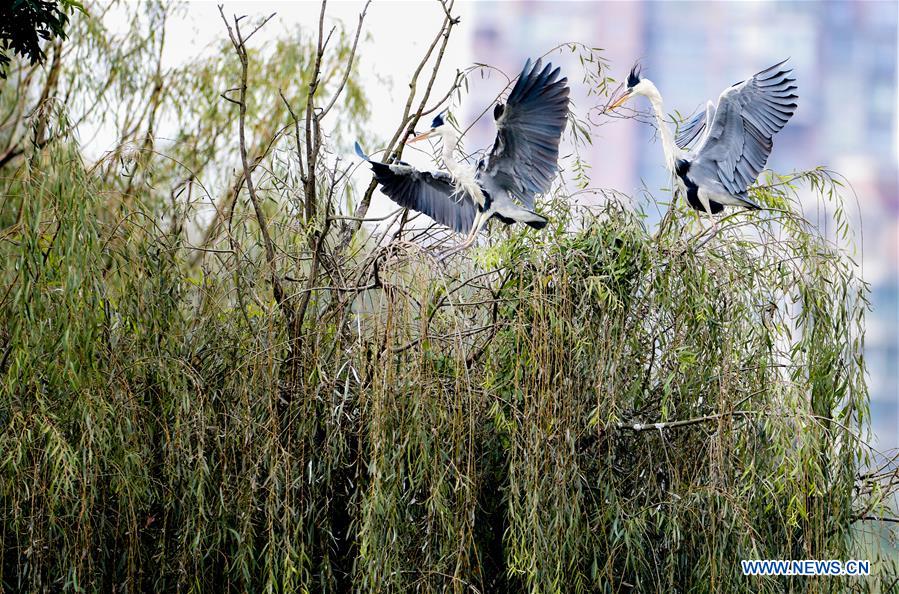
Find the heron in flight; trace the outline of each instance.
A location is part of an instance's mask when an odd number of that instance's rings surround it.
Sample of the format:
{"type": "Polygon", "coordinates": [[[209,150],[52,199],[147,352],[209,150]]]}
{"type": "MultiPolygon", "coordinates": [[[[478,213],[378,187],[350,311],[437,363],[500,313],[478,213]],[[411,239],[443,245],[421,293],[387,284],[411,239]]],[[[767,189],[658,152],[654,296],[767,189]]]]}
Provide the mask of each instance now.
{"type": "Polygon", "coordinates": [[[773,137],[791,118],[797,106],[795,79],[790,78],[791,69],[784,69],[785,60],[725,89],[714,106],[710,100],[705,109],[689,121],[673,139],[665,120],[661,94],[649,79],[641,78],[639,66],[633,67],[628,78],[626,91],[610,108],[615,109],[634,96],[643,95],[649,99],[657,120],[666,164],[692,208],[711,214],[720,213],[725,205],[759,209],[758,205],[750,199],[747,191],[764,167],[773,145],[773,137]],[[693,149],[689,146],[698,139],[693,149]]]}
{"type": "Polygon", "coordinates": [[[547,219],[535,212],[535,197],[549,190],[558,169],[559,142],[567,120],[569,89],[566,78],[560,76],[560,70],[548,62],[544,68],[540,59],[533,63],[528,60],[504,104],[498,103],[492,109],[498,133],[489,154],[474,166],[455,160],[454,155],[460,137],[443,112],[434,118],[428,131],[411,139],[410,143],[436,136],[442,140],[441,155],[446,171],[429,172],[421,171],[402,161],[389,164],[371,160],[356,142],[356,153],[369,162],[382,192],[399,205],[421,212],[459,233],[469,233],[464,242],[442,255],[442,259],[471,245],[482,228],[493,216],[505,224],[524,223],[538,230],[546,227],[547,219]]]}

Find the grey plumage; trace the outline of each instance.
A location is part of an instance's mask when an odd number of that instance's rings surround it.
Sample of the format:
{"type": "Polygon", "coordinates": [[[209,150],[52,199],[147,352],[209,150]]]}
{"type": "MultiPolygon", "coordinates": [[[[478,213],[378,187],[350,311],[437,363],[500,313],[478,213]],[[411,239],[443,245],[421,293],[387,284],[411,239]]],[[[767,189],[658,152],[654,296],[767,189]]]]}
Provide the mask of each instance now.
{"type": "Polygon", "coordinates": [[[650,102],[657,121],[666,163],[691,207],[712,214],[720,213],[725,205],[741,206],[756,209],[761,208],[750,199],[747,191],[764,167],[773,146],[773,137],[791,118],[797,106],[796,86],[790,69],[782,69],[786,60],[724,90],[715,106],[709,101],[704,112],[693,116],[673,138],[667,125],[661,94],[651,81],[641,77],[639,66],[635,65],[627,78],[627,90],[609,107],[614,110],[634,96],[645,96],[650,102]],[[697,148],[686,152],[691,143],[697,148]]]}
{"type": "Polygon", "coordinates": [[[701,111],[688,121],[684,125],[678,129],[675,139],[677,146],[686,151],[695,140],[705,138],[702,134],[706,129],[706,122],[714,119],[716,109],[714,104],[708,100],[705,111],[701,111]]]}
{"type": "Polygon", "coordinates": [[[478,210],[471,196],[460,189],[456,189],[452,176],[444,172],[431,172],[419,171],[407,163],[387,164],[371,160],[364,152],[357,141],[355,148],[357,155],[369,162],[383,193],[401,206],[422,212],[436,221],[461,233],[470,231],[478,210]]]}
{"type": "MultiPolygon", "coordinates": [[[[458,138],[454,130],[439,115],[432,124],[431,132],[443,136],[443,157],[450,172],[422,172],[405,163],[389,164],[372,161],[356,143],[356,153],[369,162],[383,193],[399,205],[419,211],[458,232],[469,231],[468,245],[486,221],[494,217],[507,224],[521,222],[538,229],[546,226],[547,220],[534,211],[536,196],[548,190],[558,170],[559,144],[567,119],[569,90],[566,78],[560,76],[560,69],[548,64],[544,67],[539,59],[534,64],[529,59],[504,104],[497,104],[494,109],[497,131],[496,139],[486,158],[473,170],[452,161],[452,153],[458,138]]],[[[429,132],[417,138],[428,137],[429,132]]]]}
{"type": "Polygon", "coordinates": [[[720,202],[727,204],[726,196],[732,196],[745,205],[758,208],[748,199],[747,190],[765,166],[773,146],[773,136],[782,129],[792,116],[797,106],[795,79],[789,77],[791,69],[781,70],[786,60],[760,72],[751,78],[728,88],[721,94],[708,131],[693,153],[686,157],[690,163],[688,176],[693,183],[720,202]]]}
{"type": "Polygon", "coordinates": [[[491,185],[500,188],[530,209],[534,208],[536,195],[546,192],[558,170],[559,142],[566,123],[570,90],[567,84],[567,78],[560,78],[560,69],[548,64],[541,70],[541,62],[538,58],[532,69],[529,59],[521,75],[510,93],[505,106],[499,105],[493,110],[498,132],[481,177],[492,178],[491,185]]]}

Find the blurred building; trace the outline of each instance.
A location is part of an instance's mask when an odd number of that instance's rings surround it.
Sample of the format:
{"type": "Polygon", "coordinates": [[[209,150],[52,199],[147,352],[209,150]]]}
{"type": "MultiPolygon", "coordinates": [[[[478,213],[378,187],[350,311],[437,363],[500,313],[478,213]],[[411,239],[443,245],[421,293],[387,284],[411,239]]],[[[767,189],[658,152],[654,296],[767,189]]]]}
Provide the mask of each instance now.
{"type": "MultiPolygon", "coordinates": [[[[899,446],[899,183],[897,179],[897,26],[899,6],[896,2],[651,2],[493,2],[476,4],[473,37],[474,61],[497,65],[511,75],[517,73],[526,58],[566,42],[577,41],[602,48],[616,78],[622,79],[637,58],[664,95],[667,110],[690,114],[716,98],[725,87],[788,57],[799,82],[800,105],[793,119],[777,137],[768,167],[783,172],[825,165],[845,175],[858,195],[860,219],[854,221],[863,231],[863,276],[871,284],[873,311],[868,315],[866,345],[874,428],[881,449],[899,446]]],[[[598,128],[590,156],[595,182],[633,194],[644,186],[657,195],[668,182],[660,148],[654,144],[652,128],[629,121],[613,121],[598,128]]],[[[490,104],[501,85],[498,79],[493,89],[487,84],[472,85],[471,106],[490,104]]],[[[492,139],[493,123],[483,117],[472,130],[471,146],[488,146],[492,139]]],[[[596,101],[572,79],[575,108],[581,113],[596,101]]],[[[567,68],[573,79],[581,70],[576,55],[564,52],[552,58],[567,68]]]]}

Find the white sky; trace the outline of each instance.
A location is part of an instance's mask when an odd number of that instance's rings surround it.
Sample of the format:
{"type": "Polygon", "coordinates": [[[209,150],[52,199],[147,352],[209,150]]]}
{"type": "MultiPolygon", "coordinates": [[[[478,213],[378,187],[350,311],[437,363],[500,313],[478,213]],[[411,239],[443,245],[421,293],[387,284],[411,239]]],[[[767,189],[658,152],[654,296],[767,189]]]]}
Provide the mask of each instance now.
{"type": "MultiPolygon", "coordinates": [[[[372,115],[370,125],[373,135],[384,137],[393,133],[408,91],[402,81],[408,80],[442,23],[443,10],[436,1],[376,1],[369,6],[363,29],[363,40],[360,44],[359,65],[362,86],[366,88],[372,115]],[[365,33],[371,36],[366,44],[365,33]]],[[[164,59],[166,66],[174,66],[211,51],[211,44],[227,35],[215,2],[190,2],[186,8],[186,18],[169,24],[167,31],[168,46],[164,59]]],[[[297,2],[224,2],[224,13],[230,18],[232,14],[246,15],[251,22],[273,13],[278,13],[249,43],[257,45],[289,34],[299,26],[314,33],[317,29],[320,6],[318,0],[297,2]]],[[[471,61],[469,27],[458,27],[453,32],[444,59],[444,66],[435,84],[435,89],[447,89],[451,83],[457,66],[468,65],[471,61]]],[[[330,1],[327,6],[325,30],[340,20],[348,30],[355,30],[364,1],[330,1]]],[[[471,3],[459,3],[453,12],[465,21],[471,12],[471,3]]]]}
{"type": "MultiPolygon", "coordinates": [[[[394,133],[408,94],[407,82],[442,25],[444,12],[437,0],[406,1],[374,0],[368,8],[357,55],[361,86],[366,90],[371,116],[365,126],[371,138],[387,140],[394,133]]],[[[228,37],[219,12],[219,2],[192,1],[179,8],[166,24],[166,44],[163,55],[163,68],[172,68],[218,52],[218,42],[228,37]]],[[[270,41],[293,34],[301,27],[306,35],[317,35],[320,1],[295,2],[247,1],[222,3],[225,17],[246,15],[245,33],[271,13],[277,13],[249,42],[250,47],[259,47],[270,41]]],[[[451,85],[457,69],[472,63],[471,43],[473,3],[457,1],[453,12],[466,25],[454,29],[432,92],[432,98],[441,97],[451,85]]],[[[356,0],[330,0],[327,5],[325,30],[340,22],[349,33],[354,32],[365,2],[356,0]]],[[[98,157],[115,148],[117,137],[111,125],[95,128],[88,125],[82,137],[87,155],[98,157]]],[[[376,191],[369,216],[381,216],[395,209],[395,205],[376,191]]],[[[110,28],[126,25],[126,10],[114,10],[107,14],[105,21],[110,28]]],[[[366,167],[358,167],[353,178],[358,186],[366,186],[371,176],[366,167]]],[[[427,157],[410,151],[407,160],[424,167],[429,167],[427,157]]],[[[167,136],[164,121],[159,131],[161,137],[167,136]]]]}

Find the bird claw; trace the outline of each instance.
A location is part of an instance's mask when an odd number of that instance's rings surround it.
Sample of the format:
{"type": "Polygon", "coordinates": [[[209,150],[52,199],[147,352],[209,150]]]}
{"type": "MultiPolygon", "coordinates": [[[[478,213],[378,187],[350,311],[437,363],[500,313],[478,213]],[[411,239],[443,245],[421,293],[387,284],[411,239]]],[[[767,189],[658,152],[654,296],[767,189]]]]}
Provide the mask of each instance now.
{"type": "MultiPolygon", "coordinates": [[[[717,234],[719,230],[718,222],[719,221],[715,220],[711,229],[706,238],[696,245],[695,249],[700,249],[705,245],[717,234]]],[[[707,232],[703,231],[693,239],[698,239],[707,232]]]]}

